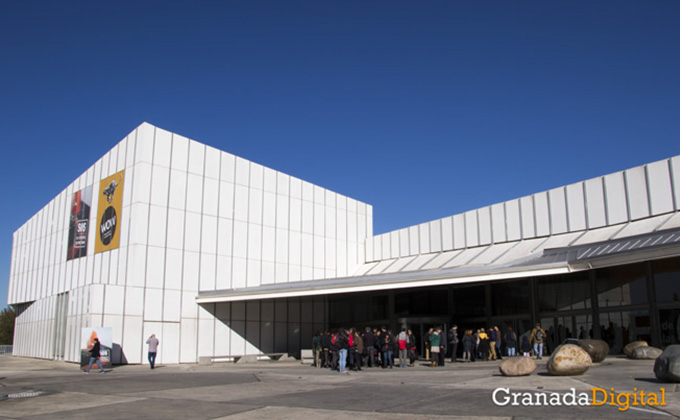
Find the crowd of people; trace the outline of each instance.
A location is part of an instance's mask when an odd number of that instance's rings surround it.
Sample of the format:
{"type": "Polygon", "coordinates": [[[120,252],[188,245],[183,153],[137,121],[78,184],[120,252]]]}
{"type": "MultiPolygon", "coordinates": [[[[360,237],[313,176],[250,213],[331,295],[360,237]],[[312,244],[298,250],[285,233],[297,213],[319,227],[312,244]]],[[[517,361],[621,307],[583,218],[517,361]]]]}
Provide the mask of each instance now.
{"type": "MultiPolygon", "coordinates": [[[[412,330],[403,328],[396,334],[384,327],[376,328],[366,327],[363,331],[353,328],[342,328],[332,331],[316,332],[311,343],[314,355],[314,366],[321,368],[329,368],[344,373],[350,370],[360,371],[364,368],[394,368],[397,362],[400,368],[412,367],[418,359],[418,341],[412,330]]],[[[508,357],[519,355],[530,357],[532,352],[539,360],[543,356],[546,333],[538,323],[529,334],[524,334],[519,337],[509,326],[504,333],[496,326],[488,328],[468,329],[459,335],[458,328],[455,324],[448,332],[444,332],[441,327],[430,328],[423,338],[425,349],[425,358],[432,367],[443,367],[448,356],[452,362],[458,362],[459,346],[461,346],[462,362],[484,361],[502,359],[502,348],[508,357]]]]}

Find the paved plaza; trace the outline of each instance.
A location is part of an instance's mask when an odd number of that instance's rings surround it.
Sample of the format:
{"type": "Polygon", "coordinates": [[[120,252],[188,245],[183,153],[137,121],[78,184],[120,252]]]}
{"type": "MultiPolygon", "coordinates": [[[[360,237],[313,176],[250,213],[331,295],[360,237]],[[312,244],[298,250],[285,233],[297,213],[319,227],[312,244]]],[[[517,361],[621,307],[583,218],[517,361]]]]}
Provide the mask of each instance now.
{"type": "Polygon", "coordinates": [[[85,376],[75,364],[6,356],[0,358],[0,419],[214,419],[227,420],[282,419],[394,420],[407,419],[559,419],[563,418],[668,419],[680,417],[680,385],[658,383],[653,374],[653,362],[611,357],[579,377],[556,377],[546,374],[543,362],[532,376],[510,378],[499,375],[498,362],[457,363],[431,369],[423,363],[412,368],[368,369],[346,375],[293,362],[259,362],[242,364],[222,363],[210,365],[179,365],[161,366],[153,370],[141,365],[115,366],[102,375],[95,369],[85,376]],[[556,393],[585,392],[591,395],[593,387],[624,393],[659,393],[662,387],[665,391],[665,407],[633,406],[624,411],[608,404],[597,406],[497,406],[491,398],[495,389],[505,388],[514,393],[556,393]]]}

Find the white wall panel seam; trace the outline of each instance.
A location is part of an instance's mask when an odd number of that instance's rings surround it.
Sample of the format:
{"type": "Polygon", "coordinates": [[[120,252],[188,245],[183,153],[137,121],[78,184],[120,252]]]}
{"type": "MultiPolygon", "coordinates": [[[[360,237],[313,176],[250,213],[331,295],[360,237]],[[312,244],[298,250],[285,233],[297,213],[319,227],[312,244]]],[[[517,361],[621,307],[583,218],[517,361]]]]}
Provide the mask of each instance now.
{"type": "MultiPolygon", "coordinates": [[[[232,168],[233,182],[231,206],[232,206],[231,212],[232,218],[230,237],[231,247],[229,259],[230,259],[230,281],[229,288],[233,287],[234,277],[234,240],[235,218],[235,214],[236,186],[236,159],[234,156],[234,163],[232,168]]],[[[221,159],[223,157],[221,154],[221,159]]],[[[181,327],[180,330],[181,333],[181,327]]]]}
{"type": "Polygon", "coordinates": [[[566,233],[572,232],[571,231],[571,224],[569,214],[570,216],[569,208],[569,204],[567,190],[566,186],[561,188],[562,190],[565,207],[566,229],[566,233]]]}
{"type": "MultiPolygon", "coordinates": [[[[626,209],[626,222],[629,223],[632,221],[632,216],[630,203],[631,195],[629,190],[628,177],[625,171],[623,173],[624,193],[625,197],[626,209]]],[[[646,166],[644,169],[645,175],[646,179],[646,166]]],[[[647,197],[648,201],[648,207],[649,205],[649,197],[647,197]]]]}
{"type": "MultiPolygon", "coordinates": [[[[149,197],[146,197],[149,203],[149,208],[147,214],[146,237],[146,241],[144,245],[144,264],[142,272],[144,276],[144,291],[142,299],[142,321],[146,320],[147,315],[146,310],[146,302],[148,286],[148,281],[149,281],[147,273],[148,265],[150,242],[150,231],[149,227],[151,223],[151,190],[153,187],[153,169],[154,155],[152,152],[150,170],[150,176],[151,178],[149,182],[150,186],[149,193],[149,197]]],[[[154,125],[151,151],[155,150],[156,127],[154,125]]]]}
{"type": "Polygon", "coordinates": [[[532,217],[533,219],[533,237],[538,237],[538,227],[536,201],[536,194],[532,195],[531,196],[532,217]]]}
{"type": "MultiPolygon", "coordinates": [[[[166,283],[167,279],[166,270],[168,258],[168,236],[167,232],[169,231],[170,207],[171,185],[173,154],[173,134],[171,134],[169,138],[170,143],[169,146],[168,173],[167,192],[165,203],[166,231],[164,238],[165,247],[164,245],[163,278],[163,297],[161,307],[161,320],[165,320],[165,299],[167,287],[166,283]]],[[[180,307],[176,309],[181,312],[181,299],[180,302],[180,307]]],[[[144,341],[144,336],[142,336],[142,341],[144,341]]],[[[182,272],[184,268],[182,265],[182,272]]]]}
{"type": "MultiPolygon", "coordinates": [[[[604,208],[605,222],[605,226],[609,226],[610,225],[609,218],[609,206],[608,204],[609,202],[607,194],[606,181],[604,176],[600,177],[602,189],[604,204],[603,202],[604,208]]],[[[624,179],[625,181],[625,177],[624,175],[624,179]]]]}
{"type": "MultiPolygon", "coordinates": [[[[246,263],[244,284],[247,288],[248,283],[249,263],[248,265],[249,257],[249,245],[250,223],[251,225],[250,216],[250,201],[251,189],[252,187],[250,182],[251,172],[251,168],[252,162],[248,161],[247,167],[248,173],[246,179],[248,180],[247,191],[247,195],[245,198],[247,206],[246,215],[246,219],[245,250],[245,265],[246,263]]],[[[197,350],[197,354],[199,354],[198,349],[197,350]]],[[[200,284],[200,278],[199,280],[199,286],[200,284]]],[[[200,321],[199,326],[200,328],[200,321]]]]}
{"type": "MultiPolygon", "coordinates": [[[[674,176],[675,169],[673,165],[673,159],[667,159],[668,165],[668,174],[670,179],[671,195],[673,207],[673,211],[677,211],[680,198],[676,196],[676,188],[674,176]]],[[[677,169],[680,170],[680,168],[677,169]]]]}
{"type": "MultiPolygon", "coordinates": [[[[652,200],[650,184],[649,168],[648,164],[644,165],[644,169],[643,173],[645,178],[645,184],[647,200],[647,208],[649,217],[652,217],[653,215],[652,200]]],[[[629,221],[631,220],[630,213],[629,214],[629,221]]]]}
{"type": "MultiPolygon", "coordinates": [[[[127,317],[126,314],[127,301],[126,297],[128,286],[128,271],[127,267],[130,261],[131,248],[129,244],[130,240],[130,235],[127,235],[125,247],[125,251],[126,255],[125,260],[125,267],[121,267],[122,260],[120,257],[118,261],[119,267],[119,277],[123,277],[122,282],[124,299],[123,300],[122,310],[121,337],[121,348],[125,348],[125,329],[127,317]]],[[[134,133],[135,145],[132,149],[132,166],[128,166],[127,153],[125,159],[126,165],[125,170],[129,175],[129,169],[133,166],[136,159],[136,146],[138,139],[138,129],[135,129],[134,133]]],[[[130,190],[129,198],[130,196],[130,203],[128,203],[128,213],[132,216],[130,209],[133,195],[135,171],[133,169],[132,174],[132,179],[128,183],[130,190]]],[[[129,225],[131,222],[131,216],[128,221],[129,225]]],[[[125,207],[125,203],[121,204],[125,207]]]]}

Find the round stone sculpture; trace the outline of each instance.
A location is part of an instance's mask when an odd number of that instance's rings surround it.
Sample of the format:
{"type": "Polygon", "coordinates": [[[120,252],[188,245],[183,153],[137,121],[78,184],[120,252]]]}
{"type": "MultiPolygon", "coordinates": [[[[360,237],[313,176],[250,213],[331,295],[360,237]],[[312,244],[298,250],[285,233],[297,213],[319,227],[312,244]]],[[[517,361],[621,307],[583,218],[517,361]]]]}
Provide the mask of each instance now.
{"type": "Polygon", "coordinates": [[[648,346],[648,343],[645,341],[637,341],[629,343],[625,346],[623,350],[624,354],[628,357],[632,357],[632,353],[636,348],[641,347],[648,346]]]}
{"type": "Polygon", "coordinates": [[[505,376],[524,376],[529,375],[535,371],[536,367],[536,363],[530,357],[518,356],[508,358],[504,358],[499,367],[500,372],[505,376]]]}
{"type": "Polygon", "coordinates": [[[572,344],[565,344],[557,347],[551,356],[546,365],[548,372],[553,375],[562,376],[571,376],[580,375],[586,372],[592,364],[592,359],[586,351],[578,345],[572,344]]]}
{"type": "Polygon", "coordinates": [[[602,340],[590,339],[582,339],[577,341],[577,344],[586,351],[591,358],[593,363],[598,363],[603,361],[609,353],[610,349],[608,343],[602,340]]]}
{"type": "Polygon", "coordinates": [[[680,345],[669,345],[656,360],[654,366],[654,373],[658,379],[664,382],[680,382],[680,345]]]}
{"type": "Polygon", "coordinates": [[[650,360],[657,359],[663,352],[662,350],[654,347],[646,346],[638,347],[632,352],[631,359],[646,359],[650,360]]]}

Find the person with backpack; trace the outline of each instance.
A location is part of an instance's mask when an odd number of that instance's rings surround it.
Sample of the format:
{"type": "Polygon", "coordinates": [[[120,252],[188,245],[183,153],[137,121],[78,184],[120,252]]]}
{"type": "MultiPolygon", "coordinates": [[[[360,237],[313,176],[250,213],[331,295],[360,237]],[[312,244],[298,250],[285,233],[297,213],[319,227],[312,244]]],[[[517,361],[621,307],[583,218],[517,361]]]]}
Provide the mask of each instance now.
{"type": "Polygon", "coordinates": [[[542,359],[543,350],[544,346],[544,342],[546,335],[545,331],[541,328],[540,323],[537,323],[535,327],[531,332],[530,341],[533,345],[534,351],[538,359],[542,359]]]}

